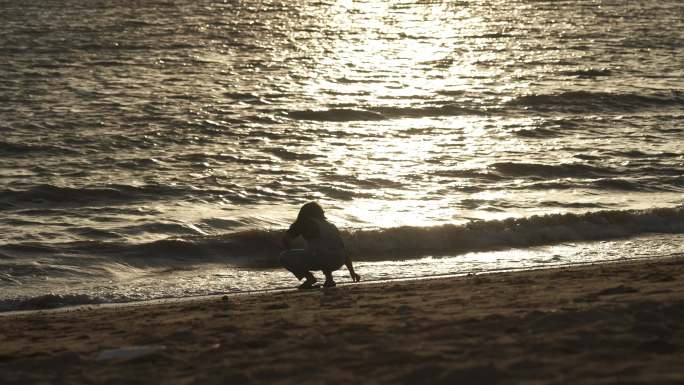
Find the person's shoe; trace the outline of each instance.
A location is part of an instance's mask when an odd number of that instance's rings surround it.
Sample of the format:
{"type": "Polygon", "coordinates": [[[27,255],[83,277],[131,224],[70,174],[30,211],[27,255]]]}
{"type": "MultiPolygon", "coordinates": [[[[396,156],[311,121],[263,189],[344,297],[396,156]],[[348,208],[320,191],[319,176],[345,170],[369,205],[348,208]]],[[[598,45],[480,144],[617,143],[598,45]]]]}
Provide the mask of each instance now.
{"type": "Polygon", "coordinates": [[[320,286],[315,279],[313,280],[306,280],[305,282],[298,286],[299,291],[300,290],[315,289],[320,287],[320,286]]]}

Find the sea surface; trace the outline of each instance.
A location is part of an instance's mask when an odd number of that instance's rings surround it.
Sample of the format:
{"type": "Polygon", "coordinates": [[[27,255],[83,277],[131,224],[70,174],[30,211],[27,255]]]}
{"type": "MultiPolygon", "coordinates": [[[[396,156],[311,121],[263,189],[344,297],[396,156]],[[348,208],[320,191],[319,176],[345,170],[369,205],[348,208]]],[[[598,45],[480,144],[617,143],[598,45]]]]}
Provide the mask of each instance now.
{"type": "MultiPolygon", "coordinates": [[[[318,201],[343,234],[364,281],[497,271],[684,254],[684,1],[556,1],[354,1],[60,0],[48,1],[0,0],[0,307],[1,311],[295,287],[297,280],[278,267],[279,239],[304,202],[318,201]]],[[[340,283],[350,281],[343,270],[335,274],[340,283]]]]}

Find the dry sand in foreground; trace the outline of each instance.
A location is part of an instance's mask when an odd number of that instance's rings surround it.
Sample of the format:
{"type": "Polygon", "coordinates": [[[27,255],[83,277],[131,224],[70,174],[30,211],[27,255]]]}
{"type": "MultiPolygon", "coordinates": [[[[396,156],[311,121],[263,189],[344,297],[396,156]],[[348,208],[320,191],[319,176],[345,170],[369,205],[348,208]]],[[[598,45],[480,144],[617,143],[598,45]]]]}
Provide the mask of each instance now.
{"type": "Polygon", "coordinates": [[[348,286],[313,292],[286,292],[188,301],[63,312],[48,312],[0,317],[0,379],[2,384],[124,384],[235,384],[254,383],[277,384],[624,384],[684,384],[684,257],[677,258],[456,278],[348,286]],[[122,351],[114,349],[139,345],[139,358],[117,357],[122,351]]]}

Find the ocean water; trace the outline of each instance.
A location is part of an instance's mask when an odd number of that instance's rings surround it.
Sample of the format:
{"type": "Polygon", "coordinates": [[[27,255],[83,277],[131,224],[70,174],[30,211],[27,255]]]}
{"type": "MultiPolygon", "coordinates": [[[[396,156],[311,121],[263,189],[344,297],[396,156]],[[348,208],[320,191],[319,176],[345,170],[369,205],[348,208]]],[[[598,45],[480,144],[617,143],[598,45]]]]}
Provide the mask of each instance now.
{"type": "Polygon", "coordinates": [[[147,0],[135,1],[58,0],[49,2],[0,0],[0,310],[28,309],[84,303],[114,302],[290,287],[298,282],[278,267],[278,239],[304,202],[317,200],[341,229],[364,280],[398,279],[684,254],[684,4],[680,0],[650,1],[257,1],[147,0]]]}

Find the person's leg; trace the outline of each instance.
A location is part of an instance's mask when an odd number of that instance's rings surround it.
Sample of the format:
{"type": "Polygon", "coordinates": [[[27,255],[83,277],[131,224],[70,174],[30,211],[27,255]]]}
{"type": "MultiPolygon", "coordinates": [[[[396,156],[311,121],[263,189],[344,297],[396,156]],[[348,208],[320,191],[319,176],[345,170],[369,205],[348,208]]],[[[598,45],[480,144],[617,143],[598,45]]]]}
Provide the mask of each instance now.
{"type": "Polygon", "coordinates": [[[326,279],[323,285],[323,287],[332,287],[336,286],[336,284],[333,279],[332,275],[332,271],[328,270],[323,270],[323,272],[325,276],[326,279]]]}
{"type": "Polygon", "coordinates": [[[306,281],[300,286],[303,288],[310,287],[317,281],[310,271],[309,263],[310,257],[308,251],[301,249],[293,249],[285,251],[280,254],[280,261],[283,267],[294,274],[299,281],[306,277],[306,281]]]}
{"type": "Polygon", "coordinates": [[[338,270],[344,263],[344,258],[345,258],[343,253],[327,253],[319,256],[317,262],[312,270],[321,270],[324,274],[326,279],[323,287],[332,287],[337,286],[332,276],[332,272],[338,270]]]}
{"type": "Polygon", "coordinates": [[[307,271],[305,275],[306,281],[297,287],[300,289],[307,289],[312,288],[319,287],[319,285],[315,283],[318,281],[316,279],[311,272],[307,271]]]}

